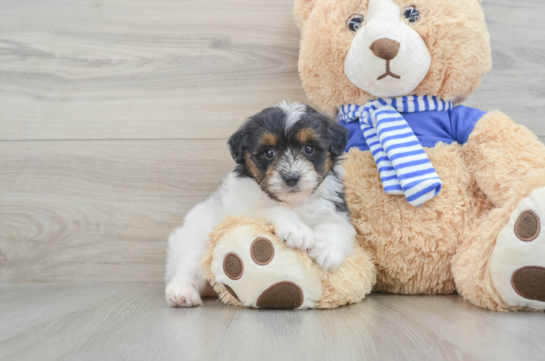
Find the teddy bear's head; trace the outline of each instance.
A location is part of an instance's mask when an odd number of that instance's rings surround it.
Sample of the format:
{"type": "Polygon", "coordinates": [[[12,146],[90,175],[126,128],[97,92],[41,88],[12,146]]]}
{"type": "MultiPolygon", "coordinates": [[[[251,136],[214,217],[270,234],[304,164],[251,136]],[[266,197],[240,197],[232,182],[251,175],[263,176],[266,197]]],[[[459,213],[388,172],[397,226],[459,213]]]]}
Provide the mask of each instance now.
{"type": "Polygon", "coordinates": [[[302,33],[299,68],[304,87],[308,96],[327,112],[345,104],[362,104],[371,99],[379,97],[389,97],[413,94],[437,96],[450,101],[461,102],[478,87],[482,78],[491,68],[491,52],[487,28],[479,0],[295,0],[294,13],[302,33]]]}

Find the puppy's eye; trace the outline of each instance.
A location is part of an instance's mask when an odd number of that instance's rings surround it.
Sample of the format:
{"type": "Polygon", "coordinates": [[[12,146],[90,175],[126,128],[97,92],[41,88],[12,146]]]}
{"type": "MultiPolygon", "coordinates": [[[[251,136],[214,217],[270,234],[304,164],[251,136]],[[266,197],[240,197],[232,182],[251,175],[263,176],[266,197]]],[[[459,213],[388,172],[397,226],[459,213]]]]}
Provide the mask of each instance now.
{"type": "Polygon", "coordinates": [[[411,5],[409,6],[405,6],[403,10],[403,15],[409,22],[410,23],[415,23],[419,21],[420,19],[420,12],[417,10],[415,6],[411,5]]]}
{"type": "Polygon", "coordinates": [[[358,31],[361,27],[364,19],[363,15],[359,14],[353,14],[347,19],[346,24],[346,28],[350,31],[354,33],[358,31]]]}
{"type": "Polygon", "coordinates": [[[270,148],[268,149],[264,152],[265,157],[269,159],[270,159],[274,158],[276,154],[274,150],[275,149],[270,148]]]}
{"type": "Polygon", "coordinates": [[[311,145],[306,145],[303,149],[304,153],[309,155],[313,153],[314,151],[314,147],[310,146],[311,145]]]}

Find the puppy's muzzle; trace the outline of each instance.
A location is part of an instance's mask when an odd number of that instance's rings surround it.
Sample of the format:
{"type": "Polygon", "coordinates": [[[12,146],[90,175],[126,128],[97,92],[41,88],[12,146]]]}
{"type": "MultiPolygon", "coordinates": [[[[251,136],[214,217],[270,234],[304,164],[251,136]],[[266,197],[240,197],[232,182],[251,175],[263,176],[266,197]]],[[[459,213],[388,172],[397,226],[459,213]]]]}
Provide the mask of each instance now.
{"type": "Polygon", "coordinates": [[[289,186],[293,187],[294,186],[299,182],[300,176],[299,174],[290,172],[290,173],[285,174],[283,177],[284,182],[289,186]]]}

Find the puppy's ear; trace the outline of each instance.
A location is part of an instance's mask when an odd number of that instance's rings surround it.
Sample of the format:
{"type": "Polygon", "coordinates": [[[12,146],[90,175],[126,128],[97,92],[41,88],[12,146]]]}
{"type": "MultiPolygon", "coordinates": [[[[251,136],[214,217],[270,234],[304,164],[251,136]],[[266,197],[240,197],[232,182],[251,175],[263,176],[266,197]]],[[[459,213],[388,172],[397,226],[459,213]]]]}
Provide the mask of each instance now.
{"type": "Polygon", "coordinates": [[[235,161],[235,162],[239,164],[243,163],[243,156],[244,150],[243,146],[244,134],[244,130],[240,129],[236,132],[229,138],[228,143],[230,150],[231,155],[235,161]]]}
{"type": "Polygon", "coordinates": [[[339,124],[334,122],[330,121],[329,127],[328,129],[331,141],[329,149],[331,154],[335,156],[339,156],[343,154],[347,144],[347,129],[339,124]]]}

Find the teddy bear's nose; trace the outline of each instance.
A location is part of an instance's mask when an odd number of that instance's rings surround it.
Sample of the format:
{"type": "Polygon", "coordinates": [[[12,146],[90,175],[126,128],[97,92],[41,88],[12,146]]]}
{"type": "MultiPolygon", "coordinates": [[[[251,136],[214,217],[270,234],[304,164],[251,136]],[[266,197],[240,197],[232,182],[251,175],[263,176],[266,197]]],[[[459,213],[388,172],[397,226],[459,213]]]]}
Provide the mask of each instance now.
{"type": "Polygon", "coordinates": [[[381,38],[373,42],[370,47],[374,55],[382,59],[386,60],[390,60],[394,58],[398,53],[400,47],[400,43],[394,40],[389,39],[385,38],[381,38]]]}

